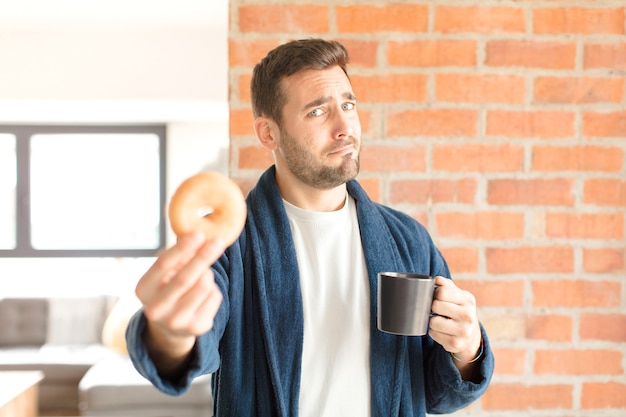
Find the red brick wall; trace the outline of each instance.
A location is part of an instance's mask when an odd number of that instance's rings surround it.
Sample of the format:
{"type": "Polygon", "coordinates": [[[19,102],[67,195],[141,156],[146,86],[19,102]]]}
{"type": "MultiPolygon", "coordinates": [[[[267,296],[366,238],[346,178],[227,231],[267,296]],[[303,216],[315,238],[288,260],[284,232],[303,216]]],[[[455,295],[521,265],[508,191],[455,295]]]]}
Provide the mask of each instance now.
{"type": "Polygon", "coordinates": [[[274,45],[293,38],[319,36],[344,41],[352,56],[351,74],[363,126],[362,170],[359,178],[374,199],[408,212],[427,226],[448,260],[457,283],[477,295],[481,319],[489,331],[496,355],[496,373],[491,387],[481,401],[470,407],[474,416],[527,416],[530,409],[552,417],[579,416],[621,416],[626,415],[626,4],[621,1],[410,1],[395,4],[381,1],[285,1],[231,0],[230,44],[231,174],[247,189],[273,160],[257,143],[252,128],[248,86],[252,66],[274,45]]]}

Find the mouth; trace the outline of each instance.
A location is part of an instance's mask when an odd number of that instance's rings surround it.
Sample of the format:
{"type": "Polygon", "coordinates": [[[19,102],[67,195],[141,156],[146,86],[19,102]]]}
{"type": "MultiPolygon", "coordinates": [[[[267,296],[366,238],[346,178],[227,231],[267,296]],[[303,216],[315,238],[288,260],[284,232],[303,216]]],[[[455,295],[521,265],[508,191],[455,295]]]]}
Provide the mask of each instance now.
{"type": "Polygon", "coordinates": [[[334,156],[342,156],[347,154],[354,153],[356,152],[356,148],[354,144],[350,143],[342,146],[330,152],[329,151],[329,155],[334,156]]]}

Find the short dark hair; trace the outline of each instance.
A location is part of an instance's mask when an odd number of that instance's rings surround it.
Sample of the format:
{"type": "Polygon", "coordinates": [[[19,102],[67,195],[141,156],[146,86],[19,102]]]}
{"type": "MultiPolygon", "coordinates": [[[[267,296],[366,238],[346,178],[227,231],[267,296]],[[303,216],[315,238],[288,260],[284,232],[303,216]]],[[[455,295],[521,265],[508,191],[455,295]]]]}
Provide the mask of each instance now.
{"type": "Polygon", "coordinates": [[[281,85],[282,79],[301,71],[311,69],[322,70],[338,65],[348,77],[347,68],[349,57],[346,48],[339,42],[312,38],[291,41],[281,45],[272,50],[254,67],[251,82],[251,98],[254,117],[264,116],[272,119],[280,124],[282,120],[282,110],[285,103],[285,97],[281,85]]]}

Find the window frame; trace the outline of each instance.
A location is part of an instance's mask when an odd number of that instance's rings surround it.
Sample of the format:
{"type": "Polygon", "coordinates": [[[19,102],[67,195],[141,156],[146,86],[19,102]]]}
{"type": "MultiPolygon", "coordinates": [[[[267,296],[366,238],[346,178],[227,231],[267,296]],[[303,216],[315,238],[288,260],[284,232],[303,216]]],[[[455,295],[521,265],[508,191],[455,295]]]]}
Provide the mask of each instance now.
{"type": "Polygon", "coordinates": [[[83,257],[153,257],[166,246],[166,215],[165,211],[166,195],[166,144],[166,126],[162,124],[110,125],[36,125],[0,124],[0,133],[7,133],[15,136],[16,153],[16,244],[14,249],[0,249],[0,258],[83,257]],[[30,145],[32,136],[39,134],[65,134],[153,134],[158,137],[159,145],[159,224],[158,231],[159,235],[157,248],[151,249],[37,249],[32,246],[31,235],[30,174],[30,145]]]}

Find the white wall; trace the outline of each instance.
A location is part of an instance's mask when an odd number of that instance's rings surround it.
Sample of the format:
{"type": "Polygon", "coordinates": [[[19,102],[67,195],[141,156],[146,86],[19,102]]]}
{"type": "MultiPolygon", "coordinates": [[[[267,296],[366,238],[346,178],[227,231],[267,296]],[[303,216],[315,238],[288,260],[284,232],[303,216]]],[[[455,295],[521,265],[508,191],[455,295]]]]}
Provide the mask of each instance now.
{"type": "Polygon", "coordinates": [[[2,76],[0,80],[0,90],[3,99],[151,100],[217,100],[226,98],[227,70],[225,58],[226,40],[217,43],[216,34],[211,28],[193,27],[189,28],[171,27],[166,28],[98,27],[28,27],[24,28],[4,28],[0,37],[0,51],[2,62],[2,76]]]}

